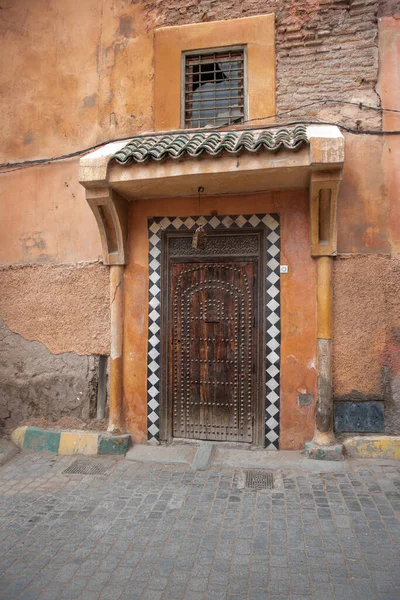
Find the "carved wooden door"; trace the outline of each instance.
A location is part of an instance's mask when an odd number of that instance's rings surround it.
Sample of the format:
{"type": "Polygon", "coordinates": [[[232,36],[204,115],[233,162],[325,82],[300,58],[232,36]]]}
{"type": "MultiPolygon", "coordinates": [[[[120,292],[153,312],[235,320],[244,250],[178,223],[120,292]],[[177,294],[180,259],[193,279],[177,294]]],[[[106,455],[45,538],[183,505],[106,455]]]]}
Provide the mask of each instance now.
{"type": "Polygon", "coordinates": [[[169,333],[170,357],[169,364],[170,392],[172,396],[172,420],[174,437],[227,441],[251,442],[253,429],[252,416],[252,401],[254,394],[254,338],[253,334],[254,318],[254,291],[253,278],[255,270],[255,262],[214,262],[194,263],[186,262],[171,264],[171,306],[169,318],[169,333]]]}

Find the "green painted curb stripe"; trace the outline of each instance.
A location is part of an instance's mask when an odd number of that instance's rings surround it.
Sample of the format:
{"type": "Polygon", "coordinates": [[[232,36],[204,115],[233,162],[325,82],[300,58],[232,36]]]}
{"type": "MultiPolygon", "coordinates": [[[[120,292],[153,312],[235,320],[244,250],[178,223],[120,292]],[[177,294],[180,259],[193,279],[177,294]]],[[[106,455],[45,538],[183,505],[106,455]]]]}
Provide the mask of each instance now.
{"type": "Polygon", "coordinates": [[[110,454],[123,455],[127,452],[129,445],[130,436],[127,435],[123,436],[114,437],[109,435],[99,434],[98,454],[101,455],[110,454]]]}
{"type": "MultiPolygon", "coordinates": [[[[37,427],[28,427],[24,433],[24,438],[21,446],[23,449],[38,452],[49,452],[56,453],[59,451],[61,436],[70,433],[69,431],[55,431],[44,429],[37,427]]],[[[110,454],[117,455],[125,455],[129,448],[130,438],[129,434],[115,436],[104,433],[97,434],[97,455],[104,455],[110,454]]],[[[77,442],[79,442],[79,435],[77,432],[77,442]]],[[[89,432],[79,432],[84,435],[89,432]]],[[[75,454],[82,454],[78,452],[75,454]]]]}
{"type": "Polygon", "coordinates": [[[23,447],[24,449],[39,452],[51,452],[55,453],[58,452],[60,441],[61,432],[55,432],[29,426],[25,433],[23,447]]]}

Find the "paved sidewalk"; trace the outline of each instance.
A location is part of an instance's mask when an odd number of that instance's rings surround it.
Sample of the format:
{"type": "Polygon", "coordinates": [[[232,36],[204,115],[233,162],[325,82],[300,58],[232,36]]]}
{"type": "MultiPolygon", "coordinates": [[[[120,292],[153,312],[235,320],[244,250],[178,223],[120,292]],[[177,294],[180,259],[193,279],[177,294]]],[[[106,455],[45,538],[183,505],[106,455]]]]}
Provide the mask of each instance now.
{"type": "Polygon", "coordinates": [[[372,461],[344,472],[316,473],[285,468],[277,478],[277,488],[258,491],[241,488],[242,477],[234,469],[218,467],[198,472],[185,465],[142,464],[121,459],[90,459],[98,465],[109,465],[108,475],[69,475],[61,473],[77,458],[22,453],[0,468],[0,599],[43,600],[75,598],[82,600],[225,600],[295,600],[348,600],[400,600],[400,469],[393,465],[381,466],[372,461]]]}
{"type": "Polygon", "coordinates": [[[19,448],[12,442],[1,437],[0,438],[0,466],[6,463],[12,458],[18,454],[19,448]]]}

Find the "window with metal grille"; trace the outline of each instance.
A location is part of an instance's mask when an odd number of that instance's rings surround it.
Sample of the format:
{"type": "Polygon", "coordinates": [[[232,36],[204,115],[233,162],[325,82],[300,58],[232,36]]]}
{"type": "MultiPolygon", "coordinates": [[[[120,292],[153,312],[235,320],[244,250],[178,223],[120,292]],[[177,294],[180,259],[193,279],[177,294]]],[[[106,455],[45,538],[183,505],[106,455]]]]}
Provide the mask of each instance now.
{"type": "Polygon", "coordinates": [[[184,85],[182,103],[183,115],[182,126],[189,128],[220,126],[243,122],[246,114],[245,69],[245,53],[244,48],[234,48],[209,51],[198,53],[187,53],[183,55],[184,85]]]}

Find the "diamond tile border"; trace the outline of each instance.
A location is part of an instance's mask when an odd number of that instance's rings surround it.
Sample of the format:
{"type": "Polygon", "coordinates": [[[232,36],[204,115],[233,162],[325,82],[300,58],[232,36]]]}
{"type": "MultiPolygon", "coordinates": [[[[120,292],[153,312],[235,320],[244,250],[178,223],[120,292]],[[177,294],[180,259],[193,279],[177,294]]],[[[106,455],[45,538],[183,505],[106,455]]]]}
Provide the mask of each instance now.
{"type": "Polygon", "coordinates": [[[148,328],[147,391],[148,417],[147,415],[148,441],[151,445],[159,443],[160,398],[160,364],[161,290],[160,282],[161,274],[161,232],[167,230],[191,230],[202,224],[206,230],[265,227],[267,232],[266,307],[266,404],[265,427],[265,448],[276,451],[279,447],[280,423],[280,346],[281,342],[280,321],[280,235],[279,214],[256,214],[244,215],[231,215],[179,217],[148,217],[149,251],[149,305],[148,328]]]}

